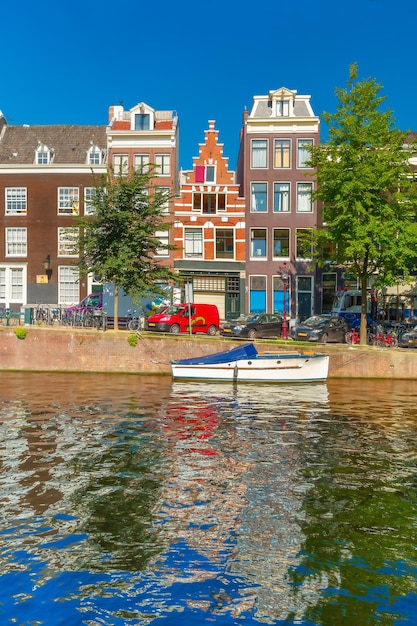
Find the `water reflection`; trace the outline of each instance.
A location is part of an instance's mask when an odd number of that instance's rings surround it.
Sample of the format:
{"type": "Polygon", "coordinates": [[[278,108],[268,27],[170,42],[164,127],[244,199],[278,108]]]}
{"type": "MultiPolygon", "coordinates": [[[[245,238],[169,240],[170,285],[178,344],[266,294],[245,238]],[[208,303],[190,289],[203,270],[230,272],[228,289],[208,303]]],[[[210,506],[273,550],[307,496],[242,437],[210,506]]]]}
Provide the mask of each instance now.
{"type": "Polygon", "coordinates": [[[393,624],[410,616],[415,608],[416,430],[416,391],[405,381],[330,381],[326,384],[275,386],[171,383],[170,378],[109,375],[58,375],[3,373],[0,397],[0,526],[1,602],[5,618],[23,624],[149,624],[160,618],[166,624],[235,623],[298,624],[393,624]]]}

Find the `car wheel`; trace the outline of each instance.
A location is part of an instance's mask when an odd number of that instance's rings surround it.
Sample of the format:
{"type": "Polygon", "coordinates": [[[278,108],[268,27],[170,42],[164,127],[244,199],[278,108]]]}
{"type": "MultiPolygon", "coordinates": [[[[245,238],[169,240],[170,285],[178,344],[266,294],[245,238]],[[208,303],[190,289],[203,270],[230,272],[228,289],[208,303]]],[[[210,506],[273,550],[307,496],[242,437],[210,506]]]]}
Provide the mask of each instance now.
{"type": "Polygon", "coordinates": [[[174,324],[170,327],[170,331],[168,331],[172,334],[179,334],[180,332],[180,326],[178,324],[174,324]]]}
{"type": "Polygon", "coordinates": [[[325,344],[326,344],[328,339],[328,335],[327,333],[323,333],[322,337],[320,339],[320,343],[325,344]]]}
{"type": "Polygon", "coordinates": [[[215,336],[217,332],[217,329],[215,325],[210,325],[207,331],[207,334],[210,336],[215,336]]]}
{"type": "Polygon", "coordinates": [[[250,329],[248,333],[248,338],[251,339],[255,339],[257,337],[257,333],[255,329],[250,329]]]}

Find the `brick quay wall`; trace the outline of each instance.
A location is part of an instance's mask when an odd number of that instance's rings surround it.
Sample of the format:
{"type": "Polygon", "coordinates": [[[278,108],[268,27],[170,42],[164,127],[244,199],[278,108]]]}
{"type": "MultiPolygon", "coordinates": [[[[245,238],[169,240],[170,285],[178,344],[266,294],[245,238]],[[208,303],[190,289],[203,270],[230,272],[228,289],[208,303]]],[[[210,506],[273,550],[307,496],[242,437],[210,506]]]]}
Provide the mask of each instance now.
{"type": "MultiPolygon", "coordinates": [[[[25,327],[27,334],[24,339],[18,339],[12,327],[0,328],[0,371],[57,371],[147,374],[170,375],[170,361],[229,349],[243,342],[218,337],[153,335],[145,333],[138,335],[137,345],[131,346],[127,339],[133,335],[126,331],[104,331],[68,328],[55,328],[31,326],[25,327]]],[[[351,346],[337,344],[300,346],[264,340],[254,342],[260,351],[282,351],[323,352],[330,355],[329,378],[411,379],[417,379],[417,350],[351,346]]]]}

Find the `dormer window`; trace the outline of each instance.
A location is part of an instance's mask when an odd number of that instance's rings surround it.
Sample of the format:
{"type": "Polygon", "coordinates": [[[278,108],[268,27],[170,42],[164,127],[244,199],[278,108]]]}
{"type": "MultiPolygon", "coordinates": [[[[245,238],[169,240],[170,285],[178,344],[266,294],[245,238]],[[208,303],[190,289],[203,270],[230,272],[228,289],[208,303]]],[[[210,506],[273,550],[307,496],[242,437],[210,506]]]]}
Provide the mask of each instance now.
{"type": "Polygon", "coordinates": [[[52,158],[52,150],[47,147],[46,145],[40,144],[39,144],[37,149],[36,151],[35,160],[36,164],[43,165],[49,164],[51,162],[52,158]]]}
{"type": "Polygon", "coordinates": [[[280,100],[282,101],[277,101],[277,116],[288,117],[289,115],[289,104],[290,106],[289,100],[280,100]]]}
{"type": "Polygon", "coordinates": [[[140,113],[134,115],[135,126],[135,130],[149,130],[150,128],[150,114],[148,113],[140,113]]]}
{"type": "Polygon", "coordinates": [[[88,163],[91,165],[100,165],[102,162],[102,151],[96,146],[91,146],[91,147],[88,152],[88,163]]]}

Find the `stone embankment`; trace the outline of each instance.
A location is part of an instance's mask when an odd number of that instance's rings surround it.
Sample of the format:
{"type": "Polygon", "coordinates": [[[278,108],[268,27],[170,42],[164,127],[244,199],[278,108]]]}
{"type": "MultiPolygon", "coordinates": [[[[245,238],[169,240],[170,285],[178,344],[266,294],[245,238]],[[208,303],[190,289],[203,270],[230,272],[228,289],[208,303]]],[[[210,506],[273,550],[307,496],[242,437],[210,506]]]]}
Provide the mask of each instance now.
{"type": "MultiPolygon", "coordinates": [[[[208,354],[232,348],[240,342],[217,337],[211,338],[204,336],[176,336],[139,334],[137,344],[133,346],[127,341],[131,333],[124,331],[106,331],[28,326],[26,338],[20,339],[16,336],[12,327],[0,327],[0,371],[57,371],[150,374],[170,374],[170,360],[208,354]]],[[[417,379],[417,350],[413,350],[339,345],[298,346],[271,341],[256,341],[258,350],[321,352],[330,354],[329,378],[417,379]]]]}

